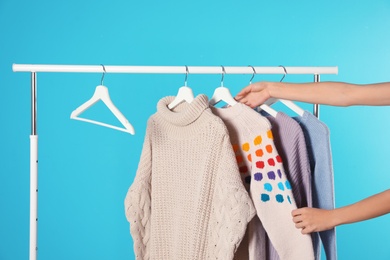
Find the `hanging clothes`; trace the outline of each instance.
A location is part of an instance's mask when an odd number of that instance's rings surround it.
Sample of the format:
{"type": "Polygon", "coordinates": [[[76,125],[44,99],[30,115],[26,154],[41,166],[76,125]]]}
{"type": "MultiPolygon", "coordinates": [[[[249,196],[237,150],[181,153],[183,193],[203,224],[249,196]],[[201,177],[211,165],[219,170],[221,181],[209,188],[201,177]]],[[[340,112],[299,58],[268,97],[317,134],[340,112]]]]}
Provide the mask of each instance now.
{"type": "MultiPolygon", "coordinates": [[[[240,103],[230,107],[222,108],[211,107],[213,113],[222,118],[229,132],[230,137],[236,157],[240,172],[256,208],[257,215],[254,219],[259,218],[263,226],[281,259],[298,260],[305,260],[314,259],[314,253],[310,235],[304,235],[296,228],[291,216],[291,212],[296,206],[290,184],[286,177],[283,166],[282,161],[274,144],[273,134],[269,121],[252,109],[240,103]]],[[[249,259],[266,259],[263,251],[252,247],[259,247],[258,241],[264,243],[265,240],[261,237],[255,237],[256,243],[252,243],[251,230],[257,230],[258,227],[252,227],[259,222],[253,219],[249,224],[248,231],[249,259]]]]}
{"type": "MultiPolygon", "coordinates": [[[[265,116],[270,121],[274,138],[275,145],[283,161],[283,165],[288,179],[291,182],[293,194],[298,208],[307,207],[312,207],[312,182],[311,173],[306,143],[303,131],[300,125],[296,121],[286,114],[282,112],[277,112],[276,117],[269,116],[263,111],[260,113],[265,116]]],[[[279,257],[271,242],[267,241],[268,248],[267,257],[268,260],[278,260],[279,257]]],[[[319,248],[314,248],[315,252],[315,255],[320,254],[319,248]]],[[[315,234],[312,234],[312,239],[316,239],[315,234]]]]}
{"type": "Polygon", "coordinates": [[[248,222],[255,216],[255,209],[247,191],[242,183],[227,130],[221,119],[212,113],[208,104],[208,98],[204,95],[199,95],[189,104],[185,102],[176,106],[172,111],[168,107],[175,97],[164,97],[157,103],[157,112],[149,118],[141,157],[134,182],[130,187],[125,199],[125,212],[130,225],[130,231],[134,241],[134,248],[137,259],[181,260],[188,259],[233,259],[234,254],[244,235],[248,222]]]}
{"type": "Polygon", "coordinates": [[[272,131],[274,135],[274,139],[275,145],[279,153],[283,160],[283,164],[287,177],[292,184],[294,198],[298,208],[305,207],[312,207],[312,182],[309,159],[308,156],[307,147],[303,131],[300,125],[293,119],[283,112],[278,112],[275,118],[271,116],[267,116],[267,118],[270,122],[272,127],[272,131]]]}
{"type": "MultiPolygon", "coordinates": [[[[313,207],[325,209],[334,209],[335,205],[334,192],[334,179],[332,159],[330,139],[330,133],[328,127],[309,112],[306,111],[302,117],[293,117],[301,126],[304,132],[307,145],[310,164],[311,168],[313,182],[313,207]]],[[[328,260],[337,260],[336,235],[335,228],[329,230],[320,232],[319,233],[328,260]]],[[[316,248],[320,247],[318,237],[316,248]]],[[[319,253],[316,258],[317,259],[321,258],[320,257],[319,253]]]]}

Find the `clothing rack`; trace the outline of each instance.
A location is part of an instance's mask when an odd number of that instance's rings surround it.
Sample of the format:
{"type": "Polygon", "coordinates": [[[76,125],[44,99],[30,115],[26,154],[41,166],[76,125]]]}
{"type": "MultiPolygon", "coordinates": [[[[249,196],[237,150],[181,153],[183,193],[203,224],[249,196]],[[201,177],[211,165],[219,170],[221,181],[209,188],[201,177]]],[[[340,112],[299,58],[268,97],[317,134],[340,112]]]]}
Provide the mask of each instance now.
{"type": "MultiPolygon", "coordinates": [[[[37,64],[13,64],[12,68],[14,72],[31,72],[31,124],[30,147],[30,235],[29,260],[37,260],[37,248],[38,200],[38,145],[37,122],[37,73],[44,72],[75,73],[99,73],[152,74],[187,74],[187,68],[190,74],[255,74],[271,74],[301,74],[314,75],[314,82],[319,82],[321,74],[338,74],[338,67],[285,67],[281,66],[275,67],[230,66],[225,67],[221,66],[113,66],[91,65],[59,65],[37,64]]],[[[318,104],[314,104],[314,109],[313,114],[319,118],[319,108],[318,104]]]]}

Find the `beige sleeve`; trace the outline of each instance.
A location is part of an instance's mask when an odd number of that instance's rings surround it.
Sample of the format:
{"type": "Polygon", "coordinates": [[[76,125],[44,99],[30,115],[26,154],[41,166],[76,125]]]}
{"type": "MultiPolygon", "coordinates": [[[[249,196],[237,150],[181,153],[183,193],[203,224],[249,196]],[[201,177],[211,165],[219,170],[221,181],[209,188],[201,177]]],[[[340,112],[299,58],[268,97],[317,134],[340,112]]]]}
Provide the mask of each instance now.
{"type": "Polygon", "coordinates": [[[150,237],[151,198],[151,189],[152,153],[150,136],[147,129],[140,159],[135,178],[127,193],[124,203],[125,207],[125,215],[130,224],[130,230],[134,243],[134,251],[137,259],[141,259],[144,260],[149,259],[149,250],[148,246],[150,237]]]}
{"type": "Polygon", "coordinates": [[[214,200],[212,211],[215,218],[212,228],[212,236],[214,240],[215,252],[217,259],[232,259],[245,234],[248,222],[253,218],[256,213],[252,202],[242,182],[231,143],[227,135],[223,140],[222,147],[221,161],[217,162],[219,166],[216,178],[214,200]]]}

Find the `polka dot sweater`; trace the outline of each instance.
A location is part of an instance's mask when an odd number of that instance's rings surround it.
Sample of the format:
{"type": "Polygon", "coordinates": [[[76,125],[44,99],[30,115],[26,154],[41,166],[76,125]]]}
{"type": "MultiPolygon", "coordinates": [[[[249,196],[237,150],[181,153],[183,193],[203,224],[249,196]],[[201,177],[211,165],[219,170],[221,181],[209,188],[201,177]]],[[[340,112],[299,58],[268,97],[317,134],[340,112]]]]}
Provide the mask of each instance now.
{"type": "Polygon", "coordinates": [[[125,200],[125,212],[130,225],[130,232],[133,238],[136,259],[178,260],[193,259],[233,259],[234,254],[244,235],[248,223],[256,213],[252,202],[241,180],[227,129],[220,118],[211,113],[206,95],[199,95],[190,104],[184,103],[169,111],[167,106],[175,97],[164,97],[157,103],[157,112],[149,118],[143,147],[135,179],[128,191],[125,200]]]}
{"type": "MultiPolygon", "coordinates": [[[[269,121],[252,109],[240,103],[231,107],[225,108],[211,108],[214,114],[220,117],[224,122],[228,129],[236,159],[242,179],[248,189],[256,209],[258,217],[255,217],[248,226],[248,253],[249,257],[245,259],[266,259],[266,252],[264,243],[265,239],[265,234],[260,234],[254,231],[258,230],[257,225],[262,225],[281,259],[298,260],[308,260],[314,259],[314,255],[312,243],[310,235],[304,235],[296,228],[292,220],[291,212],[296,206],[290,183],[286,177],[281,159],[274,145],[273,135],[269,121]],[[251,257],[253,251],[256,251],[256,258],[251,257]]],[[[247,246],[242,244],[238,253],[242,252],[242,247],[247,246]]],[[[244,259],[237,255],[235,259],[244,259]]]]}

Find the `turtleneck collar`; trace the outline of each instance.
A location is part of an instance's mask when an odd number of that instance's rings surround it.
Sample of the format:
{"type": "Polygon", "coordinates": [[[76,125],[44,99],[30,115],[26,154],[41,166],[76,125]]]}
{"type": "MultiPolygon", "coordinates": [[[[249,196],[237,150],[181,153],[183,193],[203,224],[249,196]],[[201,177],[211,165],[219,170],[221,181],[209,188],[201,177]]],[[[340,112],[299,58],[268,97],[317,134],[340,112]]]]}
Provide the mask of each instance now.
{"type": "Polygon", "coordinates": [[[189,125],[195,121],[200,117],[204,110],[209,107],[208,103],[208,99],[206,95],[201,94],[196,97],[191,103],[184,102],[178,105],[174,109],[169,109],[168,106],[174,99],[174,96],[168,96],[161,99],[160,100],[157,105],[157,111],[160,116],[166,121],[176,126],[185,126],[189,125]]]}
{"type": "Polygon", "coordinates": [[[160,100],[157,105],[157,111],[153,117],[160,130],[170,138],[174,139],[187,140],[192,138],[205,131],[209,131],[208,123],[211,121],[215,121],[217,117],[210,110],[207,96],[203,94],[199,94],[191,103],[184,102],[171,109],[167,106],[174,100],[174,96],[168,96],[161,99],[160,100]]]}

